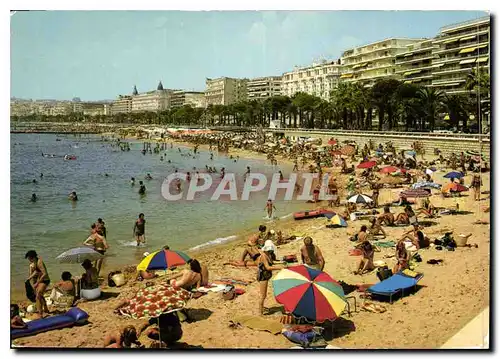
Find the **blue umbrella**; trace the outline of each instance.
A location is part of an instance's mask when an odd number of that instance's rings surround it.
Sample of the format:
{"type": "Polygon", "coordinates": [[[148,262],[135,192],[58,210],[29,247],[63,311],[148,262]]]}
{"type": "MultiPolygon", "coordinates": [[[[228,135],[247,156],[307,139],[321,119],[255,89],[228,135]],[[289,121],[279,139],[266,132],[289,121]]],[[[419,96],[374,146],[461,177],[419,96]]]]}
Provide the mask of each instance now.
{"type": "Polygon", "coordinates": [[[61,254],[56,258],[62,263],[81,263],[87,259],[91,261],[94,261],[104,257],[103,255],[96,251],[91,247],[78,247],[69,250],[61,254]]]}
{"type": "Polygon", "coordinates": [[[454,179],[458,179],[464,177],[464,174],[461,172],[456,171],[452,171],[443,176],[445,178],[454,179]]]}

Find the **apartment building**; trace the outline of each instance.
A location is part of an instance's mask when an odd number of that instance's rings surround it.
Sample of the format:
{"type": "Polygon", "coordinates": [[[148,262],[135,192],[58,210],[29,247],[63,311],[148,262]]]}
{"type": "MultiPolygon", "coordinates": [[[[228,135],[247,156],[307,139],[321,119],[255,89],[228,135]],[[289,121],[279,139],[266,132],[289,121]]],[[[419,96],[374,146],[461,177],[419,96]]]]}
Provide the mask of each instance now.
{"type": "Polygon", "coordinates": [[[113,101],[111,109],[111,114],[126,113],[130,113],[132,110],[132,96],[126,95],[119,95],[117,99],[113,101]]]}
{"type": "Polygon", "coordinates": [[[423,41],[411,44],[406,46],[406,51],[398,54],[395,57],[395,63],[396,69],[395,74],[397,78],[407,84],[413,84],[421,86],[429,86],[432,84],[433,70],[433,60],[436,56],[433,52],[440,47],[434,44],[433,39],[427,39],[423,41]]]}
{"type": "Polygon", "coordinates": [[[225,77],[214,79],[206,78],[205,105],[227,105],[247,100],[247,89],[248,79],[240,79],[225,77]]]}
{"type": "Polygon", "coordinates": [[[249,101],[254,100],[264,100],[271,97],[281,95],[281,88],[282,76],[270,76],[268,77],[262,77],[256,78],[249,80],[247,85],[248,99],[249,101]]]}
{"type": "Polygon", "coordinates": [[[11,100],[10,107],[10,115],[13,116],[20,116],[18,117],[28,116],[34,113],[34,105],[33,101],[29,100],[21,100],[13,99],[15,100],[11,100]]]}
{"type": "Polygon", "coordinates": [[[337,86],[341,72],[340,60],[335,61],[324,61],[321,63],[305,67],[296,67],[293,71],[287,72],[282,75],[281,94],[290,97],[299,92],[302,92],[319,97],[325,100],[330,100],[330,92],[337,86]]]}
{"type": "Polygon", "coordinates": [[[433,62],[434,65],[432,82],[431,86],[450,94],[469,93],[465,88],[467,76],[475,69],[483,68],[489,72],[490,60],[490,17],[486,17],[478,19],[447,26],[440,29],[439,35],[435,37],[434,42],[438,47],[435,51],[436,58],[433,62]]]}
{"type": "Polygon", "coordinates": [[[341,58],[342,68],[342,74],[340,78],[344,81],[351,82],[360,83],[366,87],[371,87],[378,79],[396,77],[396,56],[407,51],[407,46],[424,41],[424,39],[390,38],[366,45],[347,50],[343,53],[341,58]]]}
{"type": "Polygon", "coordinates": [[[200,92],[179,90],[172,93],[171,99],[170,108],[177,108],[181,107],[185,105],[189,105],[195,108],[205,108],[205,92],[200,92]]]}

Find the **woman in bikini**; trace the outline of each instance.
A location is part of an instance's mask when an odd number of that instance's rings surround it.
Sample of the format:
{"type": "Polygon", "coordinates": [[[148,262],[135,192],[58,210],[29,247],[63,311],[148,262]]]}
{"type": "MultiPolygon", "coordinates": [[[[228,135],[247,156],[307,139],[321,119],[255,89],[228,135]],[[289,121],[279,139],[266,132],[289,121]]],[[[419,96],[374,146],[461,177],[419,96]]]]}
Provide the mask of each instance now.
{"type": "MultiPolygon", "coordinates": [[[[97,252],[104,255],[106,251],[109,247],[103,232],[102,229],[95,224],[92,224],[91,229],[91,234],[84,243],[84,245],[92,245],[97,252]]],[[[94,265],[97,270],[98,275],[102,267],[103,262],[103,258],[96,260],[94,265]]]]}
{"type": "Polygon", "coordinates": [[[259,235],[252,235],[249,239],[240,257],[239,261],[231,261],[223,264],[225,265],[229,265],[241,267],[256,266],[258,262],[256,262],[260,255],[260,250],[259,252],[258,245],[259,235]]]}
{"type": "Polygon", "coordinates": [[[134,225],[134,230],[133,228],[135,239],[136,237],[137,246],[139,246],[141,242],[144,243],[146,242],[145,233],[145,223],[144,214],[140,212],[139,216],[134,225]]]}
{"type": "Polygon", "coordinates": [[[275,260],[274,245],[269,239],[265,243],[256,262],[258,266],[257,279],[259,283],[260,288],[259,311],[260,315],[264,315],[265,313],[264,303],[267,295],[268,283],[272,276],[272,270],[280,270],[286,267],[282,266],[273,266],[273,260],[275,260]]]}
{"type": "Polygon", "coordinates": [[[195,259],[190,262],[190,270],[185,270],[180,274],[171,278],[170,283],[173,287],[178,288],[182,288],[190,291],[201,286],[202,278],[201,272],[202,272],[201,266],[199,262],[195,259]],[[181,279],[177,281],[175,279],[181,276],[181,279]]]}
{"type": "Polygon", "coordinates": [[[361,275],[374,269],[375,268],[374,263],[374,253],[381,251],[377,247],[372,245],[369,241],[366,240],[356,247],[361,249],[363,257],[360,261],[358,268],[354,273],[355,274],[361,275]]]}
{"type": "Polygon", "coordinates": [[[404,241],[399,241],[396,246],[396,256],[397,262],[394,268],[393,267],[393,272],[394,274],[404,269],[408,269],[409,256],[404,241]]]}
{"type": "Polygon", "coordinates": [[[31,250],[26,253],[25,258],[29,260],[30,264],[30,271],[29,276],[27,279],[33,282],[34,281],[33,287],[36,293],[36,305],[39,316],[42,318],[44,317],[44,313],[49,313],[48,307],[44,297],[44,294],[47,288],[50,283],[50,280],[46,266],[42,259],[38,257],[36,251],[31,250]]]}

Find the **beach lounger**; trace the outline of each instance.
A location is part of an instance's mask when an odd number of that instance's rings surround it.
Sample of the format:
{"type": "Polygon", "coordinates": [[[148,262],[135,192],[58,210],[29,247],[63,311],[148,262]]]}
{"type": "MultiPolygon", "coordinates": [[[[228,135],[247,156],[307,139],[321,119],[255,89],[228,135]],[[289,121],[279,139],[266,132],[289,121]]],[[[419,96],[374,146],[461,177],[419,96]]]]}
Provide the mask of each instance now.
{"type": "Polygon", "coordinates": [[[27,323],[27,328],[21,329],[11,329],[11,338],[14,339],[34,335],[43,332],[70,327],[76,324],[84,324],[87,320],[89,316],[86,312],[76,307],[73,307],[64,314],[52,316],[45,318],[31,321],[27,323]]]}
{"type": "Polygon", "coordinates": [[[392,276],[374,285],[367,289],[368,293],[380,296],[389,297],[390,303],[392,303],[393,296],[399,294],[403,295],[412,289],[415,289],[418,282],[423,276],[423,274],[419,274],[414,278],[406,275],[401,272],[398,272],[392,276]]]}

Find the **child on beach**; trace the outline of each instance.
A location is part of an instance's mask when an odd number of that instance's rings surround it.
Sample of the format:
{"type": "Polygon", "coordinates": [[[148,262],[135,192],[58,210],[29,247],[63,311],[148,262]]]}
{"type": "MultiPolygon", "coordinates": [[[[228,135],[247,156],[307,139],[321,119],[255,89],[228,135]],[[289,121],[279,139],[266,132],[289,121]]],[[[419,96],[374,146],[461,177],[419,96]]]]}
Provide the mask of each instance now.
{"type": "Polygon", "coordinates": [[[268,199],[265,209],[267,210],[268,217],[269,219],[273,218],[273,208],[276,212],[276,208],[273,203],[271,199],[268,199]]]}
{"type": "Polygon", "coordinates": [[[11,329],[23,329],[27,327],[26,322],[25,324],[23,320],[20,316],[19,310],[19,306],[16,304],[11,304],[10,307],[10,325],[11,329]]]}

